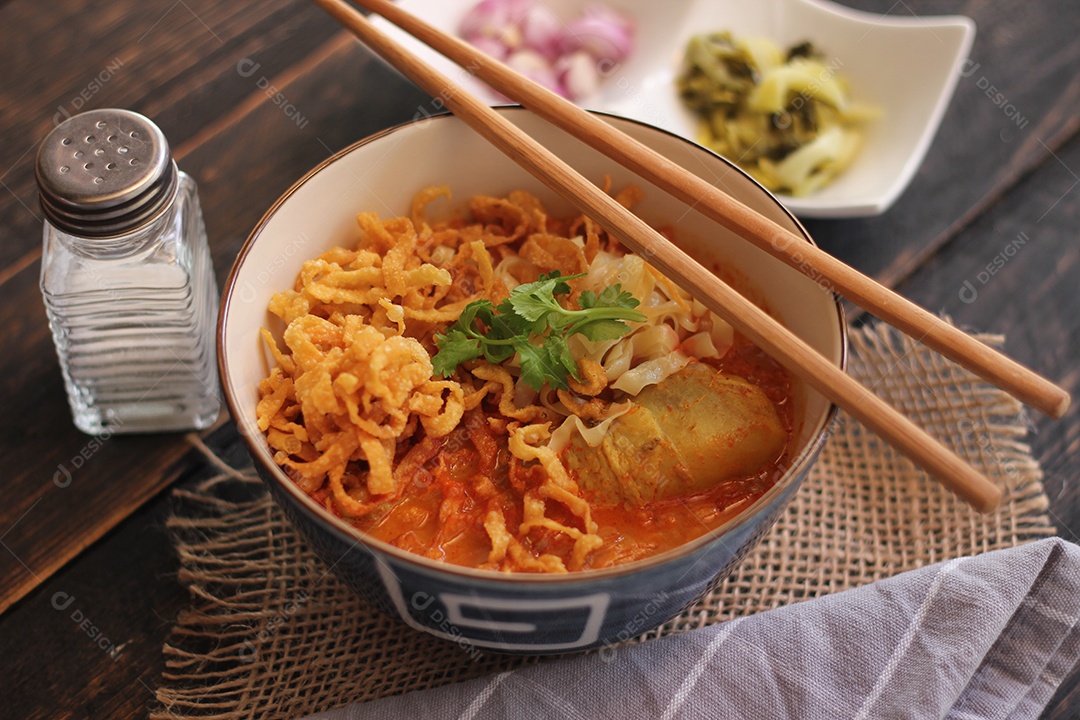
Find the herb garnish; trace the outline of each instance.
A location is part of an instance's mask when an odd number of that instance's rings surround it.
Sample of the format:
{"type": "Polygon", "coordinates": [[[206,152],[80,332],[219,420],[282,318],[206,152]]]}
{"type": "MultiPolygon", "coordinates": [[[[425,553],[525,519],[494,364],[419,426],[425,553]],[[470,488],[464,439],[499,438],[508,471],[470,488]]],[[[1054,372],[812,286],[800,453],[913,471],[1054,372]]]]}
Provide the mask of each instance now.
{"type": "Polygon", "coordinates": [[[492,364],[501,363],[517,353],[520,359],[522,381],[538,391],[546,381],[556,389],[566,389],[568,374],[580,380],[577,365],[567,345],[567,337],[579,332],[591,341],[615,339],[631,331],[626,322],[645,322],[646,316],[636,309],[640,302],[630,293],[623,291],[620,284],[609,286],[598,294],[587,290],[579,294],[579,310],[567,310],[554,297],[570,293],[569,280],[580,278],[585,274],[563,276],[556,270],[532,283],[520,285],[498,307],[487,299],[470,302],[455,323],[434,339],[439,350],[432,360],[434,372],[444,377],[451,375],[460,364],[483,356],[492,364]]]}

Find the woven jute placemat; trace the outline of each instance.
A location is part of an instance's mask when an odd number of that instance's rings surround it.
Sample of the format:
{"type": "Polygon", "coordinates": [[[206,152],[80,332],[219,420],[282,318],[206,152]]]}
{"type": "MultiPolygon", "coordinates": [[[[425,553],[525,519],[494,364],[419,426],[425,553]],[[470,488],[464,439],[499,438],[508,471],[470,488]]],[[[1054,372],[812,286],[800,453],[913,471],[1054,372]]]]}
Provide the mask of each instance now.
{"type": "MultiPolygon", "coordinates": [[[[158,686],[156,718],[294,718],[346,704],[441,685],[540,661],[481,653],[422,634],[364,604],[345,587],[294,532],[249,468],[238,471],[211,457],[222,472],[192,488],[175,490],[182,511],[169,522],[181,563],[180,580],[192,593],[191,607],[181,614],[164,649],[166,668],[158,686]]],[[[632,641],[645,641],[858,586],[920,566],[951,558],[1015,545],[1054,534],[1039,469],[1023,440],[1028,430],[1022,408],[1013,399],[884,325],[851,330],[850,373],[1008,489],[1001,509],[988,517],[974,513],[853,419],[840,413],[824,450],[805,483],[776,524],[728,580],[680,616],[632,641]]],[[[983,336],[983,340],[999,344],[1002,338],[983,336]]]]}

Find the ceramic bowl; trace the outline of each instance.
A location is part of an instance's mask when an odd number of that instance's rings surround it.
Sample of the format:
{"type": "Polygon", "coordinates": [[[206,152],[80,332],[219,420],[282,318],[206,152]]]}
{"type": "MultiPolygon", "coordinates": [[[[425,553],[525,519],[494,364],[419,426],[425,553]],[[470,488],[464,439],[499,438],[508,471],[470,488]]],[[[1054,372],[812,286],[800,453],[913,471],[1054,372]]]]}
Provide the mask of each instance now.
{"type": "MultiPolygon", "coordinates": [[[[865,127],[863,148],[850,167],[830,185],[807,197],[778,196],[790,210],[802,217],[853,217],[883,214],[902,193],[921,164],[945,112],[974,39],[974,22],[963,16],[913,17],[902,3],[885,15],[860,12],[826,0],[665,0],[603,0],[635,20],[637,29],[636,50],[626,63],[610,72],[594,96],[578,100],[582,106],[644,121],[694,140],[699,122],[681,103],[674,89],[683,51],[691,35],[727,29],[738,37],[757,36],[768,38],[784,47],[809,39],[825,52],[840,74],[849,79],[851,98],[880,109],[880,117],[865,127]]],[[[399,5],[446,31],[455,33],[463,16],[477,0],[402,0],[399,5]]],[[[491,103],[506,101],[442,56],[382,21],[382,27],[421,57],[491,103]]],[[[590,0],[544,0],[563,20],[575,19],[590,0]]]]}
{"type": "MultiPolygon", "coordinates": [[[[302,178],[272,206],[244,244],[226,283],[218,328],[218,362],[227,402],[258,470],[276,501],[328,566],[365,599],[416,628],[470,647],[512,653],[549,653],[581,650],[619,642],[663,623],[720,581],[771,525],[796,490],[822,446],[835,408],[817,394],[796,386],[796,452],[784,477],[746,511],[712,532],[678,548],[650,558],[611,568],[558,575],[509,574],[446,565],[364,536],[301,492],[272,461],[272,453],[254,422],[258,385],[272,363],[258,337],[261,326],[279,334],[283,328],[266,310],[269,297],[291,285],[302,264],[332,246],[356,242],[356,212],[375,211],[383,217],[407,215],[414,192],[433,184],[449,184],[458,203],[479,193],[498,194],[521,188],[536,193],[553,213],[572,213],[572,209],[452,116],[443,116],[403,125],[361,141],[331,157],[302,178]]],[[[499,111],[598,183],[610,174],[616,187],[637,182],[646,196],[637,210],[648,222],[676,226],[681,245],[708,266],[725,265],[743,276],[780,320],[841,368],[844,364],[846,343],[842,311],[835,298],[802,275],[732,235],[599,154],[518,108],[499,111]]],[[[698,174],[809,240],[801,226],[780,203],[725,160],[670,133],[632,121],[608,117],[609,122],[698,174]]]]}

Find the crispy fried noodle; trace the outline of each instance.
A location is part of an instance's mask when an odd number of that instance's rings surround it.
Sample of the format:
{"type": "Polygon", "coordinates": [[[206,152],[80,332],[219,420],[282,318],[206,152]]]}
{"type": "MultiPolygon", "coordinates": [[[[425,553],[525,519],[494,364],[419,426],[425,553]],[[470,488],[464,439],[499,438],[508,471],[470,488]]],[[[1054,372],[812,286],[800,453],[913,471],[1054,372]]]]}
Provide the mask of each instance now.
{"type": "MultiPolygon", "coordinates": [[[[359,240],[354,248],[335,247],[304,263],[292,289],[275,294],[268,308],[282,325],[261,331],[274,365],[259,387],[257,419],[278,464],[302,490],[357,527],[407,550],[450,562],[506,571],[565,572],[595,566],[594,555],[615,537],[599,528],[594,507],[603,501],[585,492],[560,455],[568,446],[599,447],[609,427],[632,410],[631,398],[696,361],[721,358],[733,343],[733,330],[639,257],[628,253],[587,218],[552,219],[534,196],[517,190],[504,198],[477,196],[468,201],[464,215],[438,221],[427,218],[429,203],[451,195],[447,187],[433,187],[418,193],[409,216],[384,220],[369,212],[358,214],[359,240]],[[645,319],[599,340],[575,333],[565,340],[577,368],[562,388],[544,384],[539,391],[522,381],[520,354],[496,364],[479,355],[443,378],[432,369],[440,338],[473,301],[487,300],[497,307],[517,288],[555,272],[576,276],[559,302],[574,310],[585,291],[598,294],[615,284],[634,296],[645,319]]],[[[629,207],[639,198],[632,187],[615,196],[629,207]]]]}

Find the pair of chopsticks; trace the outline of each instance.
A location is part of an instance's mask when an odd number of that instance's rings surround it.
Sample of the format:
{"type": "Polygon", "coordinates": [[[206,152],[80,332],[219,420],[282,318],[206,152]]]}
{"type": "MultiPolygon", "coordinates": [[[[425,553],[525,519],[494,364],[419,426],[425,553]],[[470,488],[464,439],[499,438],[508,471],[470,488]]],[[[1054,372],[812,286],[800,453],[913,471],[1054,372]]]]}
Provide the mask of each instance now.
{"type": "MultiPolygon", "coordinates": [[[[366,17],[343,0],[313,0],[384,59],[432,96],[440,98],[448,109],[504,153],[680,285],[797,376],[883,438],[981,513],[993,511],[1001,500],[1003,490],[840,369],[499,114],[379,31],[366,17]]],[[[738,235],[1050,417],[1061,418],[1071,401],[1067,392],[855,270],[602,121],[460,40],[427,24],[387,0],[356,0],[357,4],[380,15],[443,54],[513,100],[616,161],[738,235]]]]}

